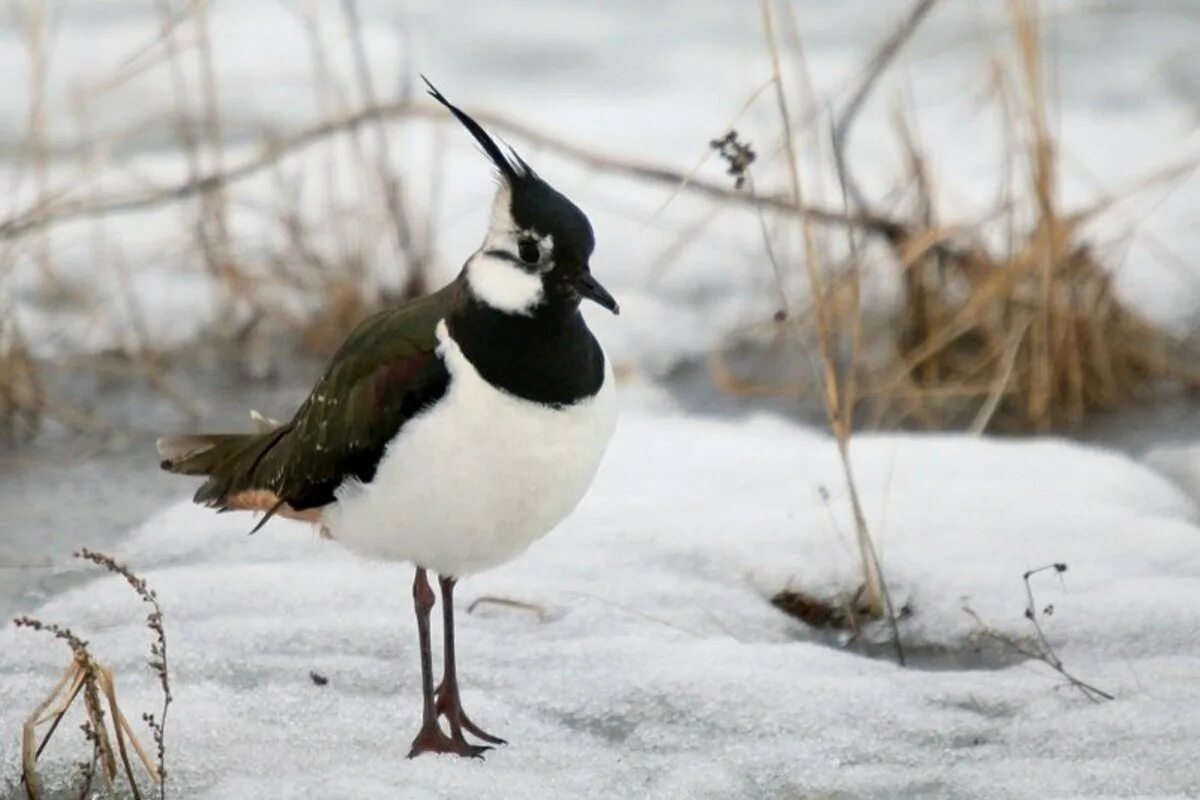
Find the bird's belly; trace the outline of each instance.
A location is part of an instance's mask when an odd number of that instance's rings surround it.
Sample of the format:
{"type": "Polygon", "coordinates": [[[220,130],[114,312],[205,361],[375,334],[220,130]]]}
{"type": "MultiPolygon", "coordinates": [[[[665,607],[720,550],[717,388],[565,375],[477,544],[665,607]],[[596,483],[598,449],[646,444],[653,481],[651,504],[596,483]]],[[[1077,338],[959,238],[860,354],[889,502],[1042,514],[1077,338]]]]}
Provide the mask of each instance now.
{"type": "Polygon", "coordinates": [[[409,561],[442,574],[460,576],[494,566],[515,557],[565,518],[582,498],[590,484],[614,428],[616,407],[611,370],[607,368],[603,385],[597,395],[563,408],[544,406],[494,389],[467,363],[454,365],[450,386],[440,402],[405,425],[389,445],[370,484],[348,484],[338,491],[338,501],[324,517],[333,537],[355,551],[381,558],[409,561]]]}

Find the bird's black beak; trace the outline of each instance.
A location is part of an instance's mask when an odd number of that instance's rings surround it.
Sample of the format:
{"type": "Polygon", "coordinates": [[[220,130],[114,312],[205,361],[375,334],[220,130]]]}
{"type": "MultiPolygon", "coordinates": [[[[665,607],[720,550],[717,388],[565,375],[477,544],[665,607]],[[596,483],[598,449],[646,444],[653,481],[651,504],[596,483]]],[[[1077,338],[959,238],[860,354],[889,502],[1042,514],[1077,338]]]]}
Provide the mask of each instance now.
{"type": "Polygon", "coordinates": [[[577,284],[577,289],[582,297],[593,301],[617,315],[620,313],[619,305],[613,297],[594,277],[589,270],[585,270],[580,277],[577,284]]]}

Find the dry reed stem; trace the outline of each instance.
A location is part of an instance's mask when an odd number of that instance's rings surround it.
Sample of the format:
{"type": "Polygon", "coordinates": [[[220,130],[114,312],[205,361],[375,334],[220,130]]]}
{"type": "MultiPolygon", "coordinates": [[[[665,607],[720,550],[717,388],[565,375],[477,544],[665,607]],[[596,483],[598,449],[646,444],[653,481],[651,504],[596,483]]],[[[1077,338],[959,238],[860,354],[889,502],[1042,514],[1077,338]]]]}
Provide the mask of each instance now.
{"type": "MultiPolygon", "coordinates": [[[[998,202],[998,222],[1007,226],[1007,247],[985,246],[983,222],[978,232],[942,227],[934,214],[934,188],[925,169],[926,159],[901,118],[899,129],[917,193],[918,214],[902,235],[889,240],[902,275],[902,322],[892,348],[881,348],[853,368],[861,375],[877,427],[912,421],[930,429],[965,426],[978,432],[989,427],[1041,432],[1078,426],[1097,410],[1115,409],[1157,394],[1165,382],[1188,385],[1200,368],[1200,356],[1157,330],[1114,297],[1109,273],[1080,238],[1082,224],[1117,201],[1110,197],[1074,213],[1061,212],[1056,200],[1057,148],[1046,120],[1043,55],[1040,51],[1039,6],[1034,0],[1012,0],[1009,5],[1016,54],[1015,79],[999,57],[994,60],[996,101],[1006,112],[1010,176],[998,202]],[[1020,211],[1031,212],[1031,222],[1021,222],[1020,211]]],[[[1175,179],[1196,167],[1193,162],[1161,171],[1153,178],[1175,179]]]]}
{"type": "MultiPolygon", "coordinates": [[[[146,774],[154,781],[159,781],[159,772],[121,711],[111,671],[91,657],[86,642],[70,643],[74,653],[66,671],[44,700],[28,715],[22,727],[22,777],[28,797],[34,800],[41,794],[41,784],[35,763],[82,689],[91,738],[99,754],[104,776],[110,790],[117,775],[117,759],[119,758],[133,798],[140,800],[141,794],[127,750],[126,742],[132,745],[146,774]],[[51,720],[53,724],[38,746],[34,747],[37,726],[51,720]],[[106,701],[113,728],[111,736],[104,721],[105,715],[100,699],[106,701]],[[45,712],[56,700],[59,706],[49,713],[45,712]],[[113,753],[111,739],[116,741],[117,753],[113,753]]],[[[53,626],[39,626],[36,620],[22,619],[17,622],[21,626],[58,633],[53,626]]]]}
{"type": "Polygon", "coordinates": [[[51,634],[68,645],[72,652],[71,662],[48,696],[40,702],[26,719],[22,728],[22,780],[29,800],[39,800],[41,785],[36,768],[37,761],[77,698],[82,693],[86,721],[82,727],[85,737],[93,746],[91,766],[84,769],[85,782],[84,795],[88,795],[96,761],[100,763],[102,777],[111,793],[120,768],[134,800],[141,800],[142,795],[128,750],[130,745],[147,775],[158,787],[158,800],[166,800],[166,785],[164,725],[171,698],[163,617],[155,592],[127,567],[108,556],[84,548],[74,554],[123,578],[152,609],[145,624],[156,635],[151,647],[151,666],[159,679],[163,694],[163,706],[158,718],[151,714],[143,715],[153,734],[157,749],[157,763],[146,751],[120,707],[112,671],[94,659],[86,642],[68,628],[27,617],[14,620],[17,626],[51,634]],[[38,746],[34,747],[37,726],[49,721],[51,725],[38,746]],[[59,705],[51,712],[46,712],[57,700],[59,705]],[[111,731],[106,719],[106,713],[111,722],[111,731]]]}
{"type": "Polygon", "coordinates": [[[549,620],[549,615],[545,607],[540,604],[516,599],[497,596],[485,595],[475,599],[467,606],[466,613],[473,614],[480,605],[495,605],[527,611],[535,614],[540,624],[549,620]]]}
{"type": "Polygon", "coordinates": [[[997,630],[985,623],[977,613],[966,604],[961,609],[976,622],[979,635],[994,640],[1026,658],[1043,662],[1061,676],[1087,699],[1094,703],[1115,699],[1114,695],[1079,678],[1069,671],[1046,635],[1041,624],[1041,619],[1053,613],[1053,603],[1040,610],[1036,601],[1031,582],[1032,577],[1052,570],[1060,576],[1067,571],[1066,563],[1055,563],[1026,571],[1022,576],[1026,597],[1024,616],[1029,622],[1034,632],[1030,639],[1024,640],[997,630]]]}
{"type": "MultiPolygon", "coordinates": [[[[84,86],[82,92],[87,100],[97,99],[166,62],[170,55],[169,50],[163,46],[165,36],[170,35],[178,37],[191,19],[194,9],[189,5],[185,5],[178,10],[172,11],[170,18],[160,24],[158,35],[144,43],[135,50],[122,58],[114,72],[96,79],[84,86]]],[[[181,46],[191,46],[191,42],[181,42],[181,46]]]]}
{"type": "MultiPolygon", "coordinates": [[[[854,521],[866,604],[874,618],[886,618],[891,626],[898,662],[903,666],[905,659],[894,611],[862,507],[852,469],[849,444],[853,426],[854,369],[839,376],[833,339],[837,335],[830,305],[825,302],[826,292],[812,224],[808,214],[801,211],[798,215],[804,249],[804,258],[812,306],[815,311],[817,342],[823,369],[822,384],[828,424],[836,439],[854,521]]],[[[803,183],[792,130],[791,117],[783,81],[772,10],[772,0],[760,0],[760,12],[774,79],[775,94],[782,126],[789,170],[792,206],[796,209],[806,209],[803,183]]],[[[857,350],[860,321],[857,282],[851,286],[853,314],[850,334],[853,348],[857,350]]],[[[783,281],[781,273],[777,272],[777,280],[783,281]]]]}
{"type": "Polygon", "coordinates": [[[130,736],[140,758],[159,787],[159,799],[164,800],[166,796],[165,735],[167,716],[173,697],[170,684],[168,655],[163,613],[155,591],[128,567],[110,556],[82,547],[73,555],[91,562],[124,579],[139,597],[151,610],[146,619],[146,627],[155,635],[150,647],[151,660],[149,665],[158,679],[162,695],[162,705],[158,716],[149,713],[143,714],[143,719],[152,731],[157,753],[157,764],[151,764],[140,743],[134,735],[131,728],[117,707],[110,674],[105,670],[110,693],[110,707],[123,728],[130,736]]]}
{"type": "MultiPolygon", "coordinates": [[[[998,56],[993,59],[993,91],[1007,121],[1003,131],[1011,147],[1004,163],[1007,173],[995,210],[973,226],[939,224],[926,155],[903,116],[897,124],[917,200],[910,221],[898,220],[892,233],[883,235],[901,272],[902,299],[897,329],[872,332],[873,347],[860,353],[851,315],[856,315],[859,266],[856,241],[851,239],[850,266],[834,289],[815,283],[810,291],[814,311],[813,340],[818,352],[829,348],[830,330],[847,332],[850,376],[840,375],[844,397],[828,391],[838,364],[826,370],[821,405],[846,409],[865,402],[872,426],[915,424],[921,427],[1046,431],[1080,426],[1094,412],[1125,407],[1177,386],[1195,386],[1200,375],[1200,351],[1156,329],[1113,295],[1111,274],[1081,237],[1084,225],[1120,200],[1111,194],[1071,214],[1060,210],[1057,198],[1058,149],[1047,118],[1044,57],[1040,50],[1039,7],[1033,0],[1015,0],[1009,4],[1016,57],[1013,66],[998,56]],[[989,243],[992,232],[1007,232],[1000,245],[989,243]]],[[[812,393],[802,381],[774,385],[734,375],[718,352],[711,361],[718,386],[740,394],[787,396],[812,393]]],[[[1180,179],[1197,169],[1195,159],[1163,169],[1130,187],[1132,192],[1180,179]]],[[[892,36],[873,61],[863,88],[869,88],[903,39],[892,36]]],[[[849,129],[844,119],[836,127],[835,155],[844,148],[849,129]]],[[[904,22],[905,31],[931,3],[921,0],[904,22]]],[[[867,97],[860,88],[849,106],[850,120],[867,97]]],[[[844,217],[873,216],[869,206],[843,213],[844,217]]],[[[850,176],[846,157],[837,157],[842,178],[850,176]]],[[[866,202],[850,180],[846,194],[866,202]]],[[[833,429],[844,428],[845,416],[833,415],[833,429]]]]}
{"type": "MultiPolygon", "coordinates": [[[[217,172],[223,171],[223,137],[218,87],[212,48],[210,41],[210,0],[190,0],[193,27],[196,33],[196,56],[199,66],[203,120],[202,128],[213,170],[217,172]]],[[[217,187],[205,198],[208,203],[208,211],[219,245],[227,250],[229,246],[228,217],[228,202],[221,187],[217,187]]],[[[169,22],[164,27],[164,31],[170,31],[169,22]]]]}
{"type": "MultiPolygon", "coordinates": [[[[139,212],[176,202],[244,180],[276,165],[283,158],[329,138],[343,134],[380,119],[419,118],[446,125],[444,111],[429,103],[401,99],[369,106],[322,121],[290,135],[271,137],[259,152],[222,172],[211,172],[165,188],[114,194],[91,198],[72,198],[73,187],[62,187],[26,209],[0,221],[0,240],[16,238],[52,225],[107,214],[139,212]]],[[[797,212],[794,202],[787,195],[759,195],[752,197],[719,183],[693,178],[674,169],[600,151],[545,133],[507,116],[485,111],[472,110],[472,116],[488,127],[594,170],[674,187],[683,184],[683,190],[716,200],[756,205],[787,212],[797,212]]],[[[806,207],[801,210],[815,223],[859,228],[883,237],[900,238],[907,228],[900,222],[882,217],[851,215],[825,207],[806,207]]]]}
{"type": "MultiPolygon", "coordinates": [[[[394,248],[398,262],[405,265],[405,281],[400,297],[405,300],[428,292],[426,259],[414,240],[411,218],[403,187],[396,176],[391,160],[387,134],[382,118],[377,116],[371,126],[375,137],[376,163],[372,173],[379,182],[394,236],[394,248]]],[[[343,11],[350,34],[356,76],[365,106],[378,106],[372,77],[365,50],[362,27],[356,0],[343,0],[343,11]]]]}
{"type": "MultiPolygon", "coordinates": [[[[49,148],[47,140],[47,81],[52,43],[49,35],[46,0],[25,0],[11,4],[18,19],[29,65],[28,91],[29,101],[26,117],[26,135],[24,145],[25,162],[31,168],[36,206],[46,201],[49,196],[49,148]]],[[[35,238],[33,245],[34,260],[39,270],[46,292],[61,291],[62,286],[54,268],[51,241],[44,231],[35,238]]]]}
{"type": "Polygon", "coordinates": [[[44,394],[37,365],[30,353],[13,317],[9,314],[6,319],[0,320],[0,432],[6,440],[13,441],[35,434],[39,427],[44,409],[44,394]]]}
{"type": "MultiPolygon", "coordinates": [[[[1005,168],[1021,180],[1021,190],[1006,185],[997,203],[996,225],[1007,225],[1007,249],[983,245],[983,235],[966,226],[948,227],[937,222],[925,156],[911,135],[902,131],[920,207],[913,220],[879,214],[862,207],[850,210],[800,203],[794,190],[781,195],[750,194],[685,173],[600,152],[533,129],[517,120],[485,112],[475,113],[487,126],[597,170],[671,187],[667,203],[681,191],[802,217],[806,251],[817,250],[812,225],[849,227],[891,244],[906,283],[906,320],[883,356],[871,351],[861,354],[864,363],[838,379],[854,390],[839,400],[840,417],[866,402],[875,425],[909,422],[932,428],[985,424],[992,428],[1036,430],[1075,426],[1096,410],[1120,407],[1153,394],[1156,381],[1171,380],[1200,385],[1200,360],[1117,302],[1104,268],[1079,240],[1082,224],[1118,201],[1112,195],[1071,214],[1057,208],[1054,186],[1059,157],[1044,107],[1045,68],[1038,40],[1039,6],[1031,0],[1015,0],[1009,5],[1018,58],[1015,70],[998,56],[992,59],[992,91],[1012,121],[1003,131],[1011,144],[1005,168]],[[1017,213],[1027,194],[1039,218],[1025,225],[1017,213]],[[1012,323],[1032,313],[1028,328],[1013,346],[1012,323]],[[967,301],[955,299],[965,284],[967,301]]],[[[355,66],[366,105],[354,111],[334,102],[338,93],[312,13],[300,15],[310,36],[323,121],[266,143],[258,154],[224,165],[204,0],[187,0],[183,10],[159,0],[161,30],[155,42],[128,58],[116,83],[164,62],[175,77],[178,132],[193,169],[183,183],[159,189],[86,197],[83,186],[43,187],[29,207],[0,223],[0,240],[41,234],[62,221],[146,210],[199,195],[198,241],[208,263],[219,261],[230,296],[251,297],[255,320],[265,312],[259,296],[270,285],[233,267],[221,232],[223,213],[205,213],[210,198],[221,199],[232,183],[280,166],[281,160],[309,146],[332,148],[340,136],[350,141],[364,176],[383,176],[386,141],[369,157],[352,134],[368,124],[379,139],[386,119],[446,120],[440,108],[405,97],[378,103],[363,66],[362,41],[355,42],[355,66]],[[198,124],[193,125],[180,65],[188,48],[194,49],[201,76],[198,124]]],[[[369,295],[367,250],[355,232],[363,220],[329,213],[339,252],[335,259],[319,255],[297,210],[284,225],[308,272],[303,275],[286,255],[278,257],[279,269],[307,297],[329,298],[314,328],[281,303],[266,310],[299,332],[309,348],[320,351],[385,299],[369,295]]],[[[837,130],[842,137],[892,56],[933,0],[922,0],[873,58],[837,130]]],[[[858,317],[856,272],[823,287],[816,306],[829,309],[817,331],[858,317]]],[[[59,399],[56,411],[71,428],[106,431],[104,424],[59,399]]],[[[809,386],[743,385],[729,372],[730,390],[789,395],[804,393],[809,386]]],[[[48,52],[45,21],[27,18],[31,59],[48,52]]],[[[1195,160],[1162,171],[1131,191],[1178,179],[1197,167],[1195,160]]],[[[794,24],[783,32],[794,41],[807,97],[818,97],[805,70],[800,38],[794,24]]],[[[182,407],[162,372],[146,362],[147,380],[182,407]]],[[[850,197],[863,200],[844,158],[836,158],[850,197]]],[[[409,238],[414,259],[427,260],[433,248],[429,233],[420,247],[409,238]]],[[[395,224],[396,207],[385,191],[380,205],[395,224]]],[[[326,187],[333,187],[333,158],[326,158],[326,187]]],[[[0,426],[4,415],[4,375],[0,368],[0,426]]],[[[770,253],[780,273],[790,267],[778,253],[770,253]]],[[[44,15],[44,6],[26,2],[25,8],[44,15]]],[[[400,225],[390,224],[387,235],[400,235],[400,225]]]]}
{"type": "MultiPolygon", "coordinates": [[[[113,728],[113,736],[116,740],[118,754],[122,765],[128,778],[130,790],[135,800],[141,800],[141,793],[133,776],[133,769],[129,759],[125,742],[125,737],[128,727],[128,723],[122,724],[124,719],[116,702],[115,690],[112,683],[110,671],[101,665],[97,665],[98,681],[105,698],[108,702],[109,714],[112,720],[113,728]]],[[[152,771],[152,766],[144,761],[144,766],[149,767],[152,779],[156,777],[152,771]]],[[[140,745],[137,750],[141,752],[140,745]]]]}
{"type": "Polygon", "coordinates": [[[849,163],[845,157],[850,130],[859,111],[896,55],[934,6],[937,0],[917,0],[900,23],[876,50],[864,70],[865,76],[849,102],[843,110],[833,129],[835,165],[848,197],[857,208],[865,211],[870,207],[864,195],[853,178],[849,163]]]}
{"type": "MultiPolygon", "coordinates": [[[[41,784],[36,769],[36,760],[39,750],[35,747],[36,737],[36,726],[50,718],[42,715],[56,701],[69,682],[75,683],[80,675],[76,663],[73,659],[60,679],[45,698],[36,706],[28,716],[22,726],[22,779],[25,784],[28,797],[32,800],[37,800],[41,790],[41,784]]],[[[56,724],[65,712],[70,703],[66,702],[52,715],[56,717],[56,724]]],[[[69,692],[69,696],[73,701],[76,690],[69,692]]]]}
{"type": "MultiPolygon", "coordinates": [[[[154,763],[146,752],[120,708],[117,700],[115,685],[111,671],[105,666],[98,664],[99,682],[108,703],[109,713],[113,719],[114,731],[119,731],[115,737],[117,741],[119,754],[127,775],[132,774],[133,770],[127,753],[125,741],[129,739],[145,771],[152,781],[158,782],[159,776],[154,763]]],[[[136,782],[131,780],[130,787],[135,798],[140,797],[140,790],[136,787],[136,782]]]]}
{"type": "MultiPolygon", "coordinates": [[[[49,633],[69,646],[72,652],[71,669],[82,691],[84,706],[89,725],[85,730],[85,734],[93,746],[94,760],[100,760],[106,782],[110,789],[116,774],[116,761],[104,722],[104,713],[97,685],[97,666],[88,649],[88,643],[77,636],[68,628],[52,624],[47,624],[30,617],[22,617],[14,620],[16,626],[49,633]]],[[[37,755],[45,746],[61,718],[79,692],[78,687],[70,693],[70,699],[56,716],[55,725],[32,756],[29,750],[33,737],[23,737],[22,764],[36,762],[37,755]]],[[[25,720],[27,725],[43,713],[39,711],[25,720]]],[[[37,780],[35,775],[33,784],[26,779],[27,794],[37,780]]],[[[60,689],[65,686],[65,682],[60,681],[58,685],[60,689]]],[[[57,699],[57,695],[51,694],[50,701],[57,699]]],[[[44,704],[38,707],[44,710],[44,704]]]]}
{"type": "MultiPolygon", "coordinates": [[[[186,158],[189,182],[196,182],[204,170],[204,159],[202,143],[192,111],[183,50],[178,41],[177,17],[169,0],[156,0],[160,24],[159,38],[165,54],[172,87],[176,131],[186,158]]],[[[199,208],[193,226],[195,240],[209,272],[227,288],[239,286],[240,282],[230,258],[228,230],[222,184],[207,185],[200,193],[199,208]]],[[[197,35],[197,59],[202,82],[203,128],[207,138],[220,137],[215,84],[211,85],[213,69],[207,33],[206,0],[187,0],[188,15],[197,35]]],[[[232,304],[223,304],[225,310],[232,304]]],[[[219,145],[212,150],[220,151],[219,145]]]]}
{"type": "MultiPolygon", "coordinates": [[[[696,178],[700,170],[709,160],[715,150],[711,147],[706,149],[689,170],[681,176],[678,182],[655,210],[642,221],[639,231],[644,230],[655,223],[666,210],[675,200],[681,192],[685,191],[696,178]]],[[[773,80],[768,80],[755,90],[732,116],[727,124],[723,126],[725,130],[734,131],[742,117],[765,91],[772,88],[773,80]]]]}

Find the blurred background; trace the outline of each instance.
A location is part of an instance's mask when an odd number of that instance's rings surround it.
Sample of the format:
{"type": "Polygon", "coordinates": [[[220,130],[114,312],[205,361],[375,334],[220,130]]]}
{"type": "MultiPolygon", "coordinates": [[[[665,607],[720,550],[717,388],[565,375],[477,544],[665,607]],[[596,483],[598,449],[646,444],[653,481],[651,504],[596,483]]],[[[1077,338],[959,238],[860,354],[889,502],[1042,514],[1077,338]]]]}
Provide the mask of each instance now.
{"type": "Polygon", "coordinates": [[[591,215],[599,242],[592,268],[622,303],[620,318],[591,317],[630,399],[687,414],[735,415],[768,407],[848,440],[854,431],[888,429],[1075,436],[1130,449],[1197,439],[1200,305],[1200,7],[1184,0],[1026,0],[687,2],[487,3],[278,0],[9,0],[0,14],[0,528],[0,615],[55,588],[55,566],[82,537],[101,546],[188,490],[157,470],[152,438],[165,431],[249,427],[249,409],[287,417],[339,342],[367,314],[445,283],[481,241],[494,182],[461,129],[423,95],[420,73],[497,133],[591,215]]]}

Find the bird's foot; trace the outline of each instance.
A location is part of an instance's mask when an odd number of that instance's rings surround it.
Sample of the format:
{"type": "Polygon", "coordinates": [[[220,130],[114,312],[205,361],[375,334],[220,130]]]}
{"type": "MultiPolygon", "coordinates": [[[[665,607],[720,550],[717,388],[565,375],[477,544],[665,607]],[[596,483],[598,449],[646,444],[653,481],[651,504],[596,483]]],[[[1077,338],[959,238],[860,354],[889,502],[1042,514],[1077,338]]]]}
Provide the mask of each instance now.
{"type": "Polygon", "coordinates": [[[454,737],[446,735],[436,721],[422,727],[413,741],[408,755],[410,759],[425,753],[433,753],[452,754],[464,757],[478,758],[482,759],[484,753],[492,748],[488,746],[473,745],[465,741],[461,735],[454,737]]]}
{"type": "Polygon", "coordinates": [[[457,691],[448,691],[444,683],[435,691],[437,715],[446,717],[451,726],[455,739],[460,739],[465,743],[461,732],[466,731],[481,740],[493,745],[504,745],[508,742],[483,730],[471,721],[463,709],[457,691]]]}

